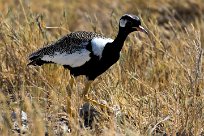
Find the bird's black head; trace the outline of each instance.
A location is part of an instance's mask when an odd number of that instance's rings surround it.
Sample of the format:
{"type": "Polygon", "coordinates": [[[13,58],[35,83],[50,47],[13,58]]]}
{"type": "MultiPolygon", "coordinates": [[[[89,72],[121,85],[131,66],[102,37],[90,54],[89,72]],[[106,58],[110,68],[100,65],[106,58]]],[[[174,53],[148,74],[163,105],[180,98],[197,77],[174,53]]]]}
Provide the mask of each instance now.
{"type": "Polygon", "coordinates": [[[140,31],[145,33],[148,34],[147,30],[146,30],[141,26],[141,22],[139,17],[135,15],[127,14],[123,15],[120,19],[119,24],[120,29],[121,29],[126,32],[129,33],[133,32],[134,31],[140,31]]]}

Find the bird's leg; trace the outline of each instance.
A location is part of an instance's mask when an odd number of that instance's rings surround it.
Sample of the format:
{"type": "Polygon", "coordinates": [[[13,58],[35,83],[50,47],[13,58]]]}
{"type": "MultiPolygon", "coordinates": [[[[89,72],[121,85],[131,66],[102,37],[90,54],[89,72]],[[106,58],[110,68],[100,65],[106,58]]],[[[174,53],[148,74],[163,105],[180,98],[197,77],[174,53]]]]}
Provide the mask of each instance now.
{"type": "Polygon", "coordinates": [[[84,101],[89,102],[94,105],[97,106],[97,105],[101,107],[100,108],[104,109],[108,109],[108,107],[106,105],[98,103],[98,102],[89,98],[88,95],[89,90],[93,81],[91,81],[89,80],[85,85],[84,91],[82,92],[82,96],[84,100],[84,101]]]}
{"type": "Polygon", "coordinates": [[[86,82],[88,83],[85,84],[85,87],[82,93],[83,98],[84,97],[88,95],[89,90],[91,86],[91,83],[94,81],[90,80],[86,82]]]}
{"type": "Polygon", "coordinates": [[[74,84],[75,80],[73,76],[71,76],[71,78],[69,82],[69,86],[68,84],[67,88],[68,86],[67,91],[68,95],[67,100],[67,111],[68,113],[72,118],[73,114],[71,106],[71,97],[74,84]]]}

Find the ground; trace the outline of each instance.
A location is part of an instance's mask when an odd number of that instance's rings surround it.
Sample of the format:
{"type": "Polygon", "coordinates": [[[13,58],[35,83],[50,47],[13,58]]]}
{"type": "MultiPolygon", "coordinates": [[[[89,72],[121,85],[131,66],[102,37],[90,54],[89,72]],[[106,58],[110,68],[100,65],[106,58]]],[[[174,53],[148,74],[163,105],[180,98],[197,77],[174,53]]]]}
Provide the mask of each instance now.
{"type": "Polygon", "coordinates": [[[126,135],[134,136],[149,135],[196,135],[204,135],[204,77],[203,73],[204,69],[203,55],[204,29],[204,5],[203,0],[151,0],[147,1],[137,0],[91,0],[87,1],[81,0],[46,0],[42,1],[38,0],[0,0],[0,63],[0,135],[15,135],[19,133],[26,135],[126,135]],[[86,124],[88,115],[87,110],[90,105],[81,101],[80,94],[85,82],[85,77],[80,77],[75,80],[75,87],[71,90],[73,94],[72,101],[72,106],[76,116],[73,120],[69,118],[66,111],[67,107],[66,99],[70,76],[68,70],[64,70],[62,66],[50,64],[39,67],[27,67],[28,62],[27,58],[30,53],[70,32],[79,30],[94,31],[108,36],[112,38],[116,36],[118,29],[118,20],[124,13],[129,13],[141,16],[143,26],[149,30],[150,36],[135,32],[128,36],[121,54],[120,60],[106,72],[96,79],[89,94],[91,98],[107,104],[113,111],[102,111],[96,107],[91,107],[91,119],[93,116],[93,121],[86,124]]]}

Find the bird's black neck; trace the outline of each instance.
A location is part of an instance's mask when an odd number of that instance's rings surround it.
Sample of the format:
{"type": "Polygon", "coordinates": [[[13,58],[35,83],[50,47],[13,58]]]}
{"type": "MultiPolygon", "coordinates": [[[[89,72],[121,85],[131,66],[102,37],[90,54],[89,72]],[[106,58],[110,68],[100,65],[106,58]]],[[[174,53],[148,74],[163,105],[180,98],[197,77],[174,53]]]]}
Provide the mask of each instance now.
{"type": "Polygon", "coordinates": [[[120,52],[123,46],[124,42],[126,39],[129,33],[130,32],[128,32],[124,30],[122,29],[124,28],[119,28],[119,31],[117,36],[113,42],[114,50],[118,50],[116,51],[120,52]]]}

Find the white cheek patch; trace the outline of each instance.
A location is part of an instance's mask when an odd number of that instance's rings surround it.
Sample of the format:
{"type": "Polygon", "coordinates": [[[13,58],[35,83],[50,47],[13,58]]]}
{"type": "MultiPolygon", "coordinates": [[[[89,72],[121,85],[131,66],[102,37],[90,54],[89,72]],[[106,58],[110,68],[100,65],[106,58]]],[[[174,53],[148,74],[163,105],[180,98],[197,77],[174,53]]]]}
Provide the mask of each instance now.
{"type": "Polygon", "coordinates": [[[127,22],[128,21],[124,19],[120,19],[120,24],[119,22],[120,27],[125,27],[127,22]]]}

